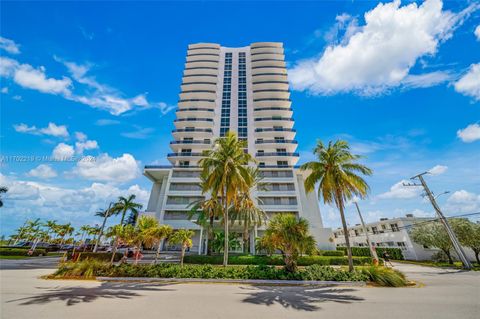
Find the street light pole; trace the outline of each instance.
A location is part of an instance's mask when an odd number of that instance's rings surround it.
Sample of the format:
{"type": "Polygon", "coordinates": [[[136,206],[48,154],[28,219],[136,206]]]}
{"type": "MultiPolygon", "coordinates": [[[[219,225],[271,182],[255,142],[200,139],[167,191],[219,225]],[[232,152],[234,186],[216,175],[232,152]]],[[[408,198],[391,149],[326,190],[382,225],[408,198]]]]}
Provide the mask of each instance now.
{"type": "Polygon", "coordinates": [[[359,215],[363,230],[366,236],[366,240],[370,250],[371,255],[374,260],[374,263],[378,263],[378,256],[375,249],[372,245],[369,238],[368,232],[366,227],[361,213],[357,202],[354,202],[355,205],[358,213],[359,215]]]}
{"type": "MultiPolygon", "coordinates": [[[[452,229],[447,220],[440,209],[440,208],[436,202],[436,198],[433,195],[425,181],[423,176],[429,172],[425,172],[415,176],[410,179],[418,179],[422,185],[415,185],[417,184],[409,185],[404,186],[423,186],[425,192],[429,199],[441,222],[444,226],[449,236],[455,250],[458,256],[463,264],[465,269],[471,269],[472,266],[465,253],[455,234],[452,229]]],[[[441,195],[440,193],[437,197],[441,195]]]]}

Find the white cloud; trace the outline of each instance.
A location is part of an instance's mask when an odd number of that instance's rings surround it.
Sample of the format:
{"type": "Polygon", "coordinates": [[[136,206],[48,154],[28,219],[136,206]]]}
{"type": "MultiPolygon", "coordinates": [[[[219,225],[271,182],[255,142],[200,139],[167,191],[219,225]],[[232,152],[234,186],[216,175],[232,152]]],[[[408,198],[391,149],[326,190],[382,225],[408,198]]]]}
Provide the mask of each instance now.
{"type": "Polygon", "coordinates": [[[73,171],[74,174],[89,180],[123,183],[134,179],[138,177],[140,173],[139,165],[135,159],[131,154],[124,154],[120,157],[114,158],[105,153],[97,157],[95,161],[79,161],[73,171]]]}
{"type": "Polygon", "coordinates": [[[430,73],[418,74],[419,75],[411,74],[407,75],[402,81],[402,86],[406,88],[424,88],[433,86],[452,80],[454,76],[452,73],[444,71],[435,71],[430,73]]]}
{"type": "Polygon", "coordinates": [[[72,158],[75,153],[74,148],[70,145],[63,143],[59,143],[54,149],[52,153],[53,158],[60,161],[64,160],[68,160],[72,158]]]}
{"type": "Polygon", "coordinates": [[[474,33],[478,41],[480,41],[480,25],[478,25],[475,29],[474,33]]]}
{"type": "Polygon", "coordinates": [[[75,132],[75,138],[79,141],[85,141],[87,139],[87,135],[85,133],[81,132],[75,132]]]}
{"type": "Polygon", "coordinates": [[[420,187],[403,186],[404,183],[407,184],[411,182],[404,180],[401,181],[393,185],[388,192],[383,193],[377,196],[380,199],[408,199],[418,197],[421,193],[422,188],[420,187]]]}
{"type": "Polygon", "coordinates": [[[0,36],[0,49],[4,50],[9,53],[12,54],[19,54],[20,52],[20,46],[14,42],[14,41],[0,36]]]}
{"type": "Polygon", "coordinates": [[[68,137],[69,133],[67,127],[64,125],[58,125],[52,122],[49,122],[48,126],[44,128],[38,128],[35,126],[29,126],[23,123],[17,124],[13,126],[16,131],[20,133],[27,133],[37,135],[48,135],[58,137],[68,137]]]}
{"type": "Polygon", "coordinates": [[[135,184],[124,188],[120,188],[110,184],[94,183],[85,187],[62,187],[44,183],[20,180],[10,177],[0,174],[0,184],[8,187],[9,191],[4,196],[4,207],[2,207],[2,229],[5,231],[9,225],[10,231],[17,227],[26,218],[56,219],[59,223],[73,222],[75,227],[84,224],[90,224],[101,223],[100,219],[94,216],[95,212],[105,207],[111,201],[115,200],[120,196],[136,195],[136,201],[142,204],[146,208],[149,194],[148,191],[135,184]]]}
{"type": "Polygon", "coordinates": [[[446,210],[454,214],[462,213],[477,212],[480,208],[480,195],[463,190],[460,190],[455,192],[449,197],[447,201],[446,210]]]}
{"type": "Polygon", "coordinates": [[[476,123],[468,125],[466,128],[457,131],[457,137],[461,139],[462,141],[466,143],[470,143],[475,141],[480,140],[480,125],[476,123]]]}
{"type": "Polygon", "coordinates": [[[2,94],[8,94],[9,92],[9,91],[8,87],[3,87],[0,91],[2,94]]]}
{"type": "Polygon", "coordinates": [[[80,142],[76,142],[75,144],[75,148],[77,153],[82,154],[86,150],[98,149],[99,147],[97,141],[93,140],[85,140],[87,141],[80,142]]]}
{"type": "Polygon", "coordinates": [[[467,73],[464,74],[454,85],[454,87],[457,92],[467,96],[473,97],[475,100],[480,101],[480,63],[472,64],[469,69],[467,73]]]}
{"type": "Polygon", "coordinates": [[[463,21],[469,14],[478,8],[479,4],[473,4],[458,14],[443,10],[441,0],[427,0],[420,5],[413,3],[400,7],[400,1],[396,0],[387,4],[380,3],[373,9],[365,13],[365,25],[356,28],[356,33],[350,36],[346,42],[328,46],[320,57],[298,62],[289,73],[293,88],[302,91],[308,91],[314,94],[333,94],[339,92],[352,92],[363,95],[375,95],[402,84],[419,87],[435,84],[445,80],[445,74],[437,73],[426,75],[413,75],[409,77],[410,70],[422,56],[435,55],[440,43],[451,37],[452,33],[463,21]]]}
{"type": "Polygon", "coordinates": [[[52,178],[57,176],[57,172],[50,166],[45,164],[42,164],[37,167],[31,170],[27,173],[27,176],[35,177],[39,178],[46,179],[52,178]]]}
{"type": "Polygon", "coordinates": [[[430,174],[435,175],[440,175],[446,172],[448,168],[447,166],[440,165],[436,165],[428,171],[430,174]]]}

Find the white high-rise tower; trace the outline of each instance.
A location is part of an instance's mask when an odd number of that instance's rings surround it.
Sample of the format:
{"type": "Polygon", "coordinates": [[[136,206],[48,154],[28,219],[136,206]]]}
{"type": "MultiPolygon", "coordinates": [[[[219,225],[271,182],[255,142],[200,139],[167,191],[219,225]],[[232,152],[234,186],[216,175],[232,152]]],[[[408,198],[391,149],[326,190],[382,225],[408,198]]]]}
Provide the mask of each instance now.
{"type": "MultiPolygon", "coordinates": [[[[204,250],[205,235],[201,227],[188,218],[189,204],[204,198],[199,185],[199,172],[198,162],[202,157],[202,151],[210,149],[214,140],[229,131],[236,132],[239,138],[247,141],[249,153],[257,159],[265,186],[254,195],[262,201],[260,207],[270,216],[282,212],[291,212],[309,220],[311,231],[321,249],[334,249],[331,229],[324,229],[315,192],[306,193],[304,186],[304,174],[294,168],[300,156],[296,152],[297,147],[287,74],[282,43],[272,42],[257,42],[245,47],[237,48],[230,48],[211,43],[201,43],[189,45],[173,131],[173,139],[170,143],[172,151],[167,157],[172,166],[145,165],[144,173],[153,183],[152,189],[146,213],[153,215],[162,223],[171,225],[174,229],[185,228],[196,230],[193,248],[200,252],[204,250]]],[[[252,230],[252,243],[255,236],[261,235],[262,228],[252,230]]],[[[253,251],[255,245],[250,245],[253,251]]]]}

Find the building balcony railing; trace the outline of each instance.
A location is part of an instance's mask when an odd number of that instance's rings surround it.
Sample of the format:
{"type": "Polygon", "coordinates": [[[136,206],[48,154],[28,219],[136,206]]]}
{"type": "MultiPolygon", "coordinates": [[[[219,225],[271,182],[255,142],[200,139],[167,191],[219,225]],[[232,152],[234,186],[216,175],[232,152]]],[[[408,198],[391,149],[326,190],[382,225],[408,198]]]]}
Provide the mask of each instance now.
{"type": "Polygon", "coordinates": [[[255,118],[254,121],[294,121],[294,119],[293,118],[279,117],[266,117],[264,118],[255,118]]]}
{"type": "Polygon", "coordinates": [[[251,61],[252,63],[255,62],[272,61],[275,61],[284,62],[284,59],[276,59],[270,58],[266,58],[264,59],[254,59],[254,60],[252,59],[251,61]]]}
{"type": "Polygon", "coordinates": [[[180,94],[191,93],[211,93],[215,94],[217,92],[214,90],[188,90],[184,91],[181,91],[180,94]]]}
{"type": "Polygon", "coordinates": [[[217,83],[215,82],[190,82],[186,83],[184,82],[180,85],[184,86],[195,85],[215,85],[216,87],[217,83]]]}
{"type": "Polygon", "coordinates": [[[291,102],[291,100],[290,99],[278,98],[262,98],[258,99],[256,99],[252,100],[255,102],[266,101],[286,101],[291,102]]]}
{"type": "Polygon", "coordinates": [[[193,111],[193,112],[197,111],[202,112],[214,112],[214,109],[202,108],[182,108],[184,109],[179,109],[176,111],[177,113],[184,112],[188,112],[193,111]]]}
{"type": "Polygon", "coordinates": [[[187,57],[194,56],[215,56],[219,57],[221,55],[214,53],[195,53],[191,54],[187,54],[187,57]]]}
{"type": "Polygon", "coordinates": [[[283,132],[281,131],[290,132],[296,132],[296,130],[295,129],[287,128],[259,128],[255,129],[255,132],[283,132]]]}
{"type": "Polygon", "coordinates": [[[267,54],[272,55],[282,55],[282,56],[284,55],[283,52],[275,52],[277,51],[269,52],[265,52],[261,51],[263,52],[253,52],[252,51],[251,56],[259,55],[263,55],[267,54]]]}
{"type": "Polygon", "coordinates": [[[255,66],[251,68],[254,69],[259,69],[266,68],[281,69],[286,69],[286,67],[284,66],[268,65],[266,66],[255,66]]]}
{"type": "Polygon", "coordinates": [[[266,111],[270,110],[287,111],[293,111],[293,109],[291,108],[275,107],[264,107],[260,108],[255,108],[254,111],[266,111]]]}
{"type": "Polygon", "coordinates": [[[218,63],[218,60],[193,60],[189,61],[186,61],[187,64],[194,63],[210,62],[214,63],[218,63]]]}
{"type": "Polygon", "coordinates": [[[274,156],[284,156],[295,157],[299,157],[299,153],[285,152],[271,152],[265,153],[259,152],[261,153],[256,153],[256,157],[274,156]]]}
{"type": "Polygon", "coordinates": [[[260,73],[252,74],[252,76],[285,76],[286,78],[287,74],[285,73],[274,73],[268,72],[266,73],[260,73]]]}
{"type": "Polygon", "coordinates": [[[215,100],[209,99],[182,99],[178,101],[178,103],[185,102],[215,102],[215,100]]]}
{"type": "Polygon", "coordinates": [[[215,77],[216,79],[217,75],[218,74],[187,74],[182,76],[184,77],[182,78],[191,77],[203,77],[201,76],[210,77],[215,77]]]}
{"type": "Polygon", "coordinates": [[[260,81],[252,82],[253,85],[260,84],[289,84],[289,82],[287,81],[275,81],[271,80],[273,81],[260,81]]]}
{"type": "Polygon", "coordinates": [[[205,118],[181,118],[179,119],[175,119],[174,122],[207,122],[213,122],[213,119],[205,118]]]}
{"type": "Polygon", "coordinates": [[[294,140],[282,140],[279,139],[275,140],[257,140],[256,139],[255,144],[298,144],[298,141],[294,140]]]}
{"type": "Polygon", "coordinates": [[[189,132],[200,132],[213,133],[212,129],[198,129],[200,128],[193,129],[187,128],[185,129],[180,129],[172,130],[172,133],[189,132]]]}
{"type": "Polygon", "coordinates": [[[182,144],[197,144],[210,145],[211,143],[210,141],[196,140],[184,140],[180,141],[171,141],[170,143],[171,145],[182,144]]]}
{"type": "Polygon", "coordinates": [[[202,67],[195,67],[185,68],[185,70],[189,70],[202,69],[207,69],[218,70],[218,68],[216,67],[208,67],[204,66],[202,67]]]}
{"type": "Polygon", "coordinates": [[[188,51],[200,50],[204,49],[215,50],[220,50],[220,48],[219,47],[211,46],[199,46],[197,47],[190,47],[189,46],[188,51]]]}
{"type": "Polygon", "coordinates": [[[253,90],[253,93],[270,92],[283,92],[290,93],[290,90],[274,89],[262,89],[258,90],[253,90]]]}
{"type": "Polygon", "coordinates": [[[168,152],[167,157],[199,157],[204,155],[202,153],[194,152],[181,152],[179,153],[169,153],[168,152]]]}

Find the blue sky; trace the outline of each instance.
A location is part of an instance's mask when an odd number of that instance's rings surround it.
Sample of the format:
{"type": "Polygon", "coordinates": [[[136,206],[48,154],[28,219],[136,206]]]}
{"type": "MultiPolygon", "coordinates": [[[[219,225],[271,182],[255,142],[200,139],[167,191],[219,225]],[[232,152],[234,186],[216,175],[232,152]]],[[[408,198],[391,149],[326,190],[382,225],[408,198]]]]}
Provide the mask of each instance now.
{"type": "MultiPolygon", "coordinates": [[[[368,221],[412,213],[422,216],[433,216],[432,210],[417,189],[401,187],[401,182],[416,174],[436,167],[427,179],[434,192],[451,191],[439,199],[448,216],[480,212],[480,12],[478,3],[466,1],[446,1],[428,0],[378,3],[373,1],[277,2],[129,2],[41,3],[1,2],[1,95],[1,184],[10,187],[0,217],[2,234],[9,234],[27,218],[55,219],[76,225],[99,222],[92,214],[120,195],[134,192],[143,203],[147,202],[150,182],[140,174],[144,164],[165,164],[187,44],[198,42],[215,42],[227,46],[242,46],[259,41],[284,41],[290,80],[301,162],[312,160],[311,150],[318,138],[325,141],[343,138],[350,142],[354,152],[367,156],[362,160],[375,171],[368,179],[372,189],[369,198],[360,203],[368,221]],[[96,161],[48,161],[52,158],[95,156],[96,161]]],[[[325,226],[337,227],[340,223],[336,209],[321,205],[325,226]]],[[[359,222],[350,204],[346,213],[350,224],[359,222]]]]}

